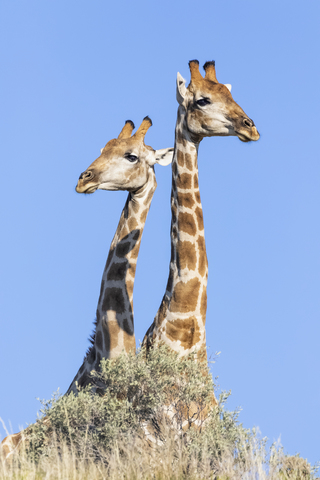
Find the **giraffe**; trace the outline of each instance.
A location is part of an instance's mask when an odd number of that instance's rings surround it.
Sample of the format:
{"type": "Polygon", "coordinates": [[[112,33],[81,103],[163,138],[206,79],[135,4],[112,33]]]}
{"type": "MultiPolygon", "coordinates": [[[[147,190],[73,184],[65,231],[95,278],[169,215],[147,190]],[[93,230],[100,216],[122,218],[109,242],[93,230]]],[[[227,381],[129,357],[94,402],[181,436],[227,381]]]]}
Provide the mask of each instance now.
{"type": "Polygon", "coordinates": [[[255,141],[259,139],[259,134],[253,122],[231,96],[231,85],[220,84],[217,79],[214,60],[204,64],[205,78],[200,74],[198,60],[191,60],[189,64],[191,76],[190,84],[186,87],[186,82],[178,72],[177,79],[177,100],[179,104],[175,132],[175,142],[172,166],[172,181],[171,204],[172,215],[171,228],[171,255],[169,275],[165,293],[158,311],[144,338],[143,344],[149,347],[156,342],[161,342],[182,356],[195,351],[195,358],[206,361],[206,336],[205,327],[207,303],[207,288],[208,266],[205,243],[203,215],[199,191],[197,158],[199,144],[204,137],[217,136],[236,136],[243,142],[255,141]]]}
{"type": "MultiPolygon", "coordinates": [[[[115,235],[112,241],[109,253],[103,274],[96,315],[95,330],[91,338],[91,345],[78,372],[68,389],[66,395],[71,392],[78,393],[77,385],[83,387],[90,383],[90,373],[93,369],[97,370],[102,358],[115,358],[123,351],[127,353],[135,350],[135,343],[133,317],[133,290],[137,258],[139,251],[141,239],[146,219],[157,184],[154,169],[155,163],[165,166],[172,162],[173,148],[157,150],[144,144],[144,137],[152,122],[149,117],[145,117],[135,134],[131,135],[135,126],[131,120],[127,120],[117,139],[110,140],[101,151],[101,155],[80,176],[75,190],[79,193],[92,193],[98,189],[109,190],[128,190],[129,192],[115,235]]],[[[28,436],[28,428],[20,432],[7,436],[1,443],[0,450],[3,457],[7,459],[15,452],[28,436]]]]}
{"type": "Polygon", "coordinates": [[[98,370],[101,358],[115,358],[122,352],[135,352],[136,346],[134,332],[133,309],[133,291],[137,259],[142,235],[146,219],[157,184],[154,169],[156,163],[165,166],[172,162],[173,148],[158,150],[144,144],[144,137],[152,123],[149,117],[145,117],[137,132],[131,136],[134,126],[131,121],[127,121],[118,138],[108,142],[101,152],[100,157],[93,162],[80,176],[76,189],[77,193],[92,193],[98,189],[111,190],[128,190],[129,192],[115,235],[112,241],[108,257],[102,277],[100,293],[96,314],[95,330],[91,340],[92,344],[88,351],[83,363],[66,393],[77,392],[77,385],[82,387],[90,383],[90,373],[93,369],[98,370]]]}

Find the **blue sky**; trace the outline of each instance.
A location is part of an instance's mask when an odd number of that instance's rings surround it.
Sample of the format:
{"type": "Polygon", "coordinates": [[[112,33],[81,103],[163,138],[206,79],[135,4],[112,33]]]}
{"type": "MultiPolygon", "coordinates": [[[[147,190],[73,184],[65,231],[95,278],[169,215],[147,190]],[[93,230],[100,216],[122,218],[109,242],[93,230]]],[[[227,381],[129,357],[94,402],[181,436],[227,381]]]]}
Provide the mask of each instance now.
{"type": "MultiPolygon", "coordinates": [[[[232,391],[228,408],[243,407],[240,418],[246,427],[257,426],[271,441],[280,438],[287,453],[299,453],[313,462],[320,460],[319,375],[320,299],[320,228],[319,224],[320,176],[318,147],[319,21],[320,5],[317,1],[217,2],[212,0],[160,2],[141,1],[102,2],[67,1],[43,2],[33,0],[0,3],[0,39],[3,46],[1,84],[1,156],[2,160],[1,217],[1,278],[0,359],[1,365],[0,416],[13,431],[35,420],[40,403],[35,398],[49,398],[58,387],[63,394],[80,366],[89,342],[105,260],[127,193],[98,191],[92,196],[77,195],[74,189],[79,175],[99,154],[101,147],[119,132],[127,118],[139,125],[146,114],[154,120],[145,142],[155,148],[173,147],[176,116],[175,83],[177,71],[189,80],[188,60],[197,58],[202,66],[207,60],[216,60],[217,77],[221,83],[231,83],[233,97],[254,121],[262,136],[259,142],[247,145],[234,138],[206,138],[199,148],[199,171],[209,265],[207,340],[211,353],[222,351],[212,371],[222,389],[232,391]]],[[[142,339],[155,314],[164,292],[168,273],[170,241],[170,168],[156,168],[158,185],[144,231],[138,264],[134,295],[136,339],[142,339]]]]}

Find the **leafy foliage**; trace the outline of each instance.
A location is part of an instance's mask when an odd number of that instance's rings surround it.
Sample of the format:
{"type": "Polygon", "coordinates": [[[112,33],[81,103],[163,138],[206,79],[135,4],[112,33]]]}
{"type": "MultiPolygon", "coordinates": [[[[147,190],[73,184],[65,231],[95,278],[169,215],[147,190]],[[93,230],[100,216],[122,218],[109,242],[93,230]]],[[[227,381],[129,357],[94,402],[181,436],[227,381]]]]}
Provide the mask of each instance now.
{"type": "Polygon", "coordinates": [[[137,355],[122,355],[113,360],[102,359],[99,372],[92,371],[92,385],[78,391],[76,397],[73,393],[63,397],[54,396],[51,400],[42,402],[42,418],[30,427],[28,450],[36,457],[47,452],[54,432],[55,444],[63,440],[74,447],[81,455],[84,450],[89,455],[99,456],[100,449],[111,450],[115,440],[125,436],[133,435],[143,439],[146,435],[155,441],[161,440],[162,433],[166,428],[174,425],[176,432],[182,433],[185,425],[189,427],[194,424],[201,428],[209,414],[208,405],[212,405],[213,393],[213,382],[207,366],[193,361],[193,354],[185,358],[181,358],[164,346],[149,350],[147,362],[145,351],[141,350],[137,355]]]}

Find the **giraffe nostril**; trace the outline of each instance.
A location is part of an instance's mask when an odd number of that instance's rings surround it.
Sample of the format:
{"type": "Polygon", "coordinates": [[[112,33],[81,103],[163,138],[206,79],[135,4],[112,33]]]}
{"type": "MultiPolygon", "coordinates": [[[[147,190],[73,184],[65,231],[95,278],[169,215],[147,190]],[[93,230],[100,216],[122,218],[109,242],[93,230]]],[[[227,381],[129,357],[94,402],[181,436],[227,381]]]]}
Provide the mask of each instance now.
{"type": "Polygon", "coordinates": [[[254,122],[252,120],[248,118],[244,118],[243,122],[245,126],[250,128],[254,126],[254,122]]]}
{"type": "Polygon", "coordinates": [[[81,174],[79,178],[80,181],[80,179],[83,180],[83,179],[87,180],[91,179],[93,177],[93,173],[90,171],[86,171],[82,173],[81,174]]]}

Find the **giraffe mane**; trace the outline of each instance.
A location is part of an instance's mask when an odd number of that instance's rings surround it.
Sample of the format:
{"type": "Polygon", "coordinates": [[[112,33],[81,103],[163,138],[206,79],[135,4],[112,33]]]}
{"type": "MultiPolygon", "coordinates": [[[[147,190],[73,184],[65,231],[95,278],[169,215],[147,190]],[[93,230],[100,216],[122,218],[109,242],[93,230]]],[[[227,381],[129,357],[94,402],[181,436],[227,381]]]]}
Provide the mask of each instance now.
{"type": "Polygon", "coordinates": [[[95,320],[93,322],[94,327],[93,330],[88,339],[90,343],[89,347],[87,349],[86,353],[84,357],[85,360],[87,357],[91,352],[94,346],[95,339],[96,335],[97,319],[96,317],[95,320]]]}

